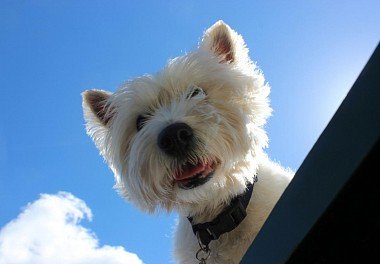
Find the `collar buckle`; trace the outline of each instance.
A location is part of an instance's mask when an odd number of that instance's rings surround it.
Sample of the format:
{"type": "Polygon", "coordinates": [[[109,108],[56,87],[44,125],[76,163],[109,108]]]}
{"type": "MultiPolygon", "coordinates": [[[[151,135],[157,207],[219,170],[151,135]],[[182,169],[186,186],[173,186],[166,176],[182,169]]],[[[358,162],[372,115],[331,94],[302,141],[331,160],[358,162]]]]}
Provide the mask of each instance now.
{"type": "Polygon", "coordinates": [[[247,215],[246,210],[240,199],[235,199],[218,217],[211,222],[200,224],[192,225],[194,233],[199,235],[200,238],[204,245],[208,245],[211,240],[215,240],[219,238],[223,234],[231,231],[237,227],[244,219],[247,215]]]}
{"type": "Polygon", "coordinates": [[[246,209],[240,200],[241,199],[236,199],[231,205],[231,207],[229,211],[227,211],[228,218],[229,218],[231,222],[231,226],[234,226],[231,230],[237,227],[243,220],[247,215],[246,210],[246,209]]]}

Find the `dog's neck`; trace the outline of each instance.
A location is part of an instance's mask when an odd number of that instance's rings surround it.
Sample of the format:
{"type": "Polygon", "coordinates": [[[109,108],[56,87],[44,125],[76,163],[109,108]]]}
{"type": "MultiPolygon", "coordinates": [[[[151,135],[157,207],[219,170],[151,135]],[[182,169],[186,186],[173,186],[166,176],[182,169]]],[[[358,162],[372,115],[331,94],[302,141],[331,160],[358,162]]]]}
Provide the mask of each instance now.
{"type": "Polygon", "coordinates": [[[240,161],[228,171],[227,174],[222,177],[227,181],[213,190],[210,190],[209,195],[204,201],[195,203],[191,202],[187,203],[181,203],[181,207],[177,209],[180,215],[184,217],[192,217],[194,224],[211,221],[227,207],[235,197],[244,193],[247,189],[247,183],[253,183],[257,174],[259,161],[262,153],[257,150],[255,157],[246,156],[246,159],[240,161]],[[241,168],[238,170],[234,169],[236,168],[241,168]]]}
{"type": "Polygon", "coordinates": [[[194,235],[196,235],[203,245],[207,247],[212,240],[218,239],[221,235],[231,231],[235,229],[244,219],[247,215],[246,210],[250,201],[252,195],[254,184],[257,180],[256,177],[254,183],[247,183],[247,188],[245,192],[233,198],[228,206],[215,217],[212,221],[201,223],[195,224],[192,217],[188,217],[189,222],[191,223],[194,235]]]}
{"type": "Polygon", "coordinates": [[[181,209],[179,213],[185,217],[191,217],[194,224],[212,221],[214,219],[226,208],[230,205],[231,201],[236,197],[243,194],[246,191],[247,187],[246,183],[242,183],[234,182],[234,192],[231,192],[231,189],[223,188],[216,192],[214,197],[206,202],[200,204],[196,204],[192,203],[181,209]]]}

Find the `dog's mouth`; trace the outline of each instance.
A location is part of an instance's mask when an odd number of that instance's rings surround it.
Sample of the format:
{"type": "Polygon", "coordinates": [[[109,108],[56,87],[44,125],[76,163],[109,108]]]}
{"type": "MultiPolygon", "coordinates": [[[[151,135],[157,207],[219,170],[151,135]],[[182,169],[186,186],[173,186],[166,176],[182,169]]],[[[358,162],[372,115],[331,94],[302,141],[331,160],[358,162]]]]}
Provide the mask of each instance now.
{"type": "Polygon", "coordinates": [[[215,171],[216,167],[216,163],[212,161],[202,161],[194,165],[189,162],[185,163],[178,172],[175,173],[174,178],[179,187],[183,189],[191,189],[204,184],[211,178],[215,171]]]}

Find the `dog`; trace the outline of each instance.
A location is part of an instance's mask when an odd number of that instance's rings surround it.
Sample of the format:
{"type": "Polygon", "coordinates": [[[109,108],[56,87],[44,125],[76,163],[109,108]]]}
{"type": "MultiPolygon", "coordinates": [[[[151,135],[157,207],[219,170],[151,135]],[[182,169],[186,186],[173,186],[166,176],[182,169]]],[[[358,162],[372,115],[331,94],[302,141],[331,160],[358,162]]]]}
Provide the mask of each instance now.
{"type": "Polygon", "coordinates": [[[264,126],[272,111],[268,99],[270,88],[258,66],[250,59],[246,45],[242,37],[221,20],[206,30],[197,48],[193,51],[169,61],[161,71],[153,75],[145,75],[126,82],[114,93],[102,90],[88,90],[82,93],[84,114],[87,132],[114,173],[117,192],[140,209],[151,213],[161,209],[166,211],[177,210],[179,217],[174,238],[174,258],[179,263],[239,263],[291,179],[293,172],[270,160],[263,150],[267,147],[268,139],[264,126]]]}

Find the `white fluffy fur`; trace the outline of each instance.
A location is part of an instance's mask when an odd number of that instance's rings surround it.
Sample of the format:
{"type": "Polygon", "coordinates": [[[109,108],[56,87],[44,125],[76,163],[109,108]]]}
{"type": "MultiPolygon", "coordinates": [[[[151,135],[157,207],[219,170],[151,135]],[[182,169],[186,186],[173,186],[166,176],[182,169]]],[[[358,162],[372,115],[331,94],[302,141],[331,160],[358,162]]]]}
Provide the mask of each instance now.
{"type": "Polygon", "coordinates": [[[210,243],[211,256],[207,263],[238,263],[251,243],[291,178],[292,173],[269,160],[263,150],[267,145],[267,136],[263,128],[267,118],[271,112],[268,101],[269,87],[265,82],[263,74],[250,59],[243,38],[220,20],[206,31],[198,49],[185,55],[171,60],[162,71],[154,75],[146,75],[127,82],[113,94],[97,90],[85,91],[83,105],[88,134],[92,137],[96,145],[114,173],[116,181],[116,187],[121,194],[141,209],[152,213],[159,208],[169,210],[176,209],[180,215],[174,243],[174,257],[180,263],[197,263],[195,255],[199,247],[186,216],[192,216],[195,223],[212,220],[229,202],[235,196],[244,192],[247,182],[251,182],[257,173],[259,181],[255,185],[252,199],[247,209],[248,215],[238,228],[221,236],[219,240],[210,243]],[[187,123],[193,130],[196,137],[196,154],[188,158],[194,163],[202,160],[212,160],[218,164],[214,176],[206,183],[193,189],[187,190],[179,188],[174,180],[174,173],[181,164],[177,159],[165,155],[157,145],[158,134],[168,125],[177,122],[187,123]],[[137,132],[136,125],[136,118],[143,113],[148,117],[142,129],[137,132]],[[197,86],[205,91],[192,98],[188,96],[197,86]]]}

